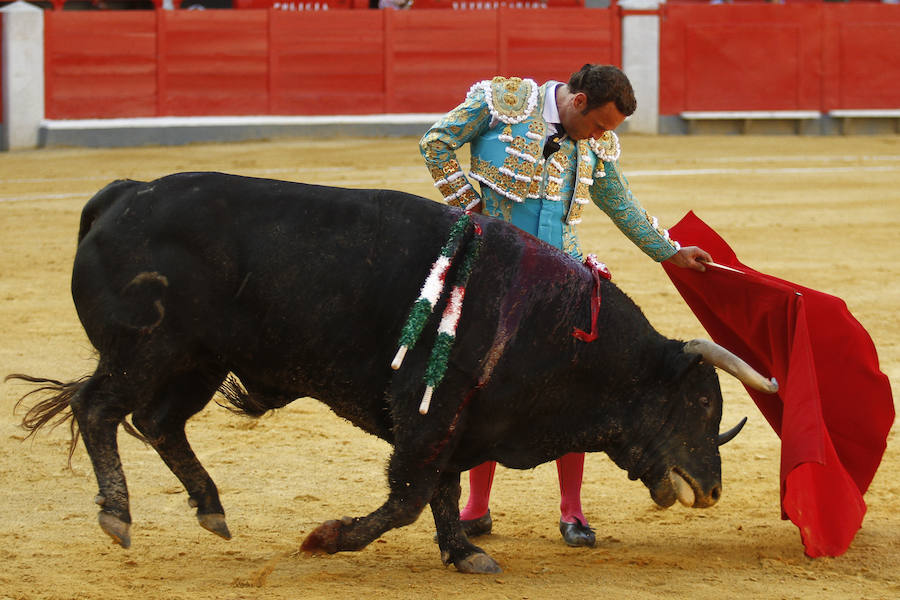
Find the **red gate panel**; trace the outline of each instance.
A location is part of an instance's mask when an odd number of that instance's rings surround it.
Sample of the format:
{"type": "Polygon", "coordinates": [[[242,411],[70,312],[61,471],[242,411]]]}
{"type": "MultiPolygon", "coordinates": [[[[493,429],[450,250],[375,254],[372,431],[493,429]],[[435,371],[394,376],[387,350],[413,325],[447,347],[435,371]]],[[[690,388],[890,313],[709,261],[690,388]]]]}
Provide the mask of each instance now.
{"type": "Polygon", "coordinates": [[[533,78],[540,83],[547,80],[567,81],[572,72],[576,71],[585,63],[596,63],[621,65],[620,20],[617,14],[610,10],[560,9],[550,10],[523,10],[507,9],[501,11],[497,35],[500,46],[500,74],[526,76],[533,78]]]}
{"type": "MultiPolygon", "coordinates": [[[[602,9],[499,9],[492,10],[324,11],[289,14],[283,11],[46,11],[45,62],[46,116],[53,119],[131,117],[162,115],[357,114],[388,112],[444,112],[460,101],[473,82],[499,74],[563,80],[584,62],[621,64],[619,13],[602,9]]],[[[894,6],[858,3],[851,6],[805,3],[782,5],[668,5],[661,10],[660,114],[671,115],[687,110],[828,110],[838,108],[896,109],[900,104],[900,80],[896,58],[900,53],[900,13],[894,6]]]]}
{"type": "Polygon", "coordinates": [[[897,6],[887,5],[853,4],[825,6],[826,57],[824,62],[825,85],[824,110],[839,109],[900,109],[900,11],[897,6]]]}
{"type": "Polygon", "coordinates": [[[157,115],[156,16],[153,11],[111,11],[107,12],[69,11],[45,11],[45,113],[47,118],[56,119],[140,117],[157,115]]]}
{"type": "Polygon", "coordinates": [[[383,22],[386,11],[360,11],[327,11],[299,13],[271,12],[270,41],[271,94],[270,113],[279,115],[366,114],[385,112],[384,65],[384,31],[383,22]]]}
{"type": "Polygon", "coordinates": [[[619,63],[618,18],[608,9],[506,9],[491,10],[335,11],[173,11],[47,12],[47,117],[52,118],[132,117],[162,115],[345,114],[444,112],[460,102],[473,82],[500,74],[527,76],[538,80],[565,79],[584,62],[619,63]]]}
{"type": "Polygon", "coordinates": [[[160,115],[255,115],[268,113],[268,11],[232,11],[208,10],[204,11],[157,11],[162,21],[159,33],[159,75],[160,115]]]}
{"type": "Polygon", "coordinates": [[[498,10],[472,11],[436,10],[385,11],[385,83],[387,112],[429,113],[446,111],[460,103],[473,82],[495,76],[498,68],[498,50],[496,36],[498,10]]]}
{"type": "Polygon", "coordinates": [[[821,103],[822,42],[820,4],[793,4],[789,5],[675,5],[664,8],[661,32],[660,114],[677,114],[683,111],[750,110],[785,110],[818,109],[821,103]]]}

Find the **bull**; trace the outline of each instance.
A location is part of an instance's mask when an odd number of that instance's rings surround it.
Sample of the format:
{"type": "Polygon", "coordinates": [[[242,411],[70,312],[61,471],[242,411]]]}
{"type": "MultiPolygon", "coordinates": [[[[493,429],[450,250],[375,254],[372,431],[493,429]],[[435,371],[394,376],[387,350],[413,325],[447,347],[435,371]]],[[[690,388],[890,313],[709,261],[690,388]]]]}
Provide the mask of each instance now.
{"type": "Polygon", "coordinates": [[[359,551],[387,531],[414,522],[428,503],[433,513],[442,561],[468,573],[499,572],[499,563],[467,539],[459,523],[460,473],[490,459],[515,469],[529,469],[570,452],[604,452],[634,480],[641,479],[658,505],[712,506],[721,496],[720,445],[740,429],[719,435],[723,401],[714,364],[756,388],[772,392],[776,386],[731,353],[707,341],[682,342],[661,336],[623,291],[558,250],[500,220],[473,214],[462,244],[479,235],[480,254],[471,271],[456,339],[426,415],[418,410],[442,299],[398,370],[390,368],[410,306],[460,211],[399,191],[342,189],[214,173],[179,173],[149,182],[119,180],[99,191],[83,208],[71,285],[78,316],[99,357],[94,373],[72,383],[14,374],[36,384],[45,397],[28,411],[22,423],[34,433],[43,425],[72,419],[72,449],[81,436],[98,480],[99,525],[119,546],[130,547],[129,496],[115,438],[120,424],[149,443],[184,486],[201,526],[224,538],[231,538],[217,488],[189,445],[184,424],[220,391],[239,411],[257,416],[303,397],[316,397],[342,418],[393,445],[387,472],[390,491],[384,504],[367,516],[326,521],[308,535],[302,548],[315,552],[359,551]],[[596,327],[600,338],[588,344],[571,333],[596,327]],[[591,298],[603,298],[592,324],[591,298]]]}

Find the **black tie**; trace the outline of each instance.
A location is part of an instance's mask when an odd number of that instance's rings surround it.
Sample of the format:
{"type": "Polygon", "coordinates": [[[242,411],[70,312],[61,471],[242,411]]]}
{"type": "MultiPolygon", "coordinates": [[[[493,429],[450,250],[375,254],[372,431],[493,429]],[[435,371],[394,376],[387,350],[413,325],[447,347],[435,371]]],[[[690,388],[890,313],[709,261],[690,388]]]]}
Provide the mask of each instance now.
{"type": "Polygon", "coordinates": [[[546,141],[543,150],[543,156],[545,160],[547,158],[552,154],[556,152],[560,149],[560,141],[567,133],[561,124],[556,124],[557,132],[549,136],[546,141]]]}

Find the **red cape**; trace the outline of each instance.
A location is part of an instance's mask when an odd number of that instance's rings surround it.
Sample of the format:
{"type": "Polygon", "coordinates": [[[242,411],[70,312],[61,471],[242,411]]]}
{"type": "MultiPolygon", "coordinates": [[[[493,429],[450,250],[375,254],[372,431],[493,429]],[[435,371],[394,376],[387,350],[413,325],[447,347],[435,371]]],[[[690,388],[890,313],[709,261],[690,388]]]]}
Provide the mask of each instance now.
{"type": "Polygon", "coordinates": [[[874,476],[884,452],[887,435],[895,418],[890,382],[880,370],[876,351],[868,333],[849,312],[842,299],[755,271],[741,263],[724,240],[691,212],[669,231],[683,246],[696,245],[709,252],[716,263],[737,269],[743,273],[712,267],[703,273],[662,263],[666,273],[713,340],[737,354],[766,376],[774,376],[781,387],[776,395],[747,390],[781,440],[781,496],[782,518],[789,518],[800,530],[807,556],[837,556],[846,551],[862,522],[866,507],[863,496],[874,476]]]}

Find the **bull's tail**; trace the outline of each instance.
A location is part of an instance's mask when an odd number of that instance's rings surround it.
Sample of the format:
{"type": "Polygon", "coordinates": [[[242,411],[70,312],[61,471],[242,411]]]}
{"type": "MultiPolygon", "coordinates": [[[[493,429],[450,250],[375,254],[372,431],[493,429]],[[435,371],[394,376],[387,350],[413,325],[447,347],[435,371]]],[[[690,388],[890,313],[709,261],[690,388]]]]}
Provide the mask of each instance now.
{"type": "Polygon", "coordinates": [[[6,376],[5,381],[15,379],[39,385],[34,389],[28,392],[17,401],[15,407],[19,408],[25,400],[35,394],[47,396],[28,409],[22,420],[22,427],[29,432],[27,437],[32,437],[39,430],[48,425],[53,429],[68,422],[70,430],[69,459],[70,464],[80,436],[78,425],[68,404],[88,380],[87,376],[75,381],[65,383],[53,379],[39,378],[22,374],[11,374],[6,376]]]}
{"type": "MultiPolygon", "coordinates": [[[[22,374],[9,374],[3,381],[20,380],[39,386],[24,394],[16,403],[15,408],[19,408],[27,399],[36,394],[45,397],[29,408],[23,418],[21,426],[28,431],[26,438],[32,437],[41,429],[48,425],[53,429],[68,422],[70,431],[68,458],[69,466],[81,435],[78,424],[70,407],[71,402],[91,377],[85,376],[75,381],[65,382],[22,374]]],[[[128,422],[123,422],[124,429],[130,434],[145,441],[143,437],[128,422]]]]}
{"type": "Polygon", "coordinates": [[[106,211],[110,205],[122,196],[122,191],[140,184],[142,182],[127,179],[113,181],[95,194],[86,204],[82,211],[78,237],[79,245],[89,231],[94,221],[106,211]]]}

